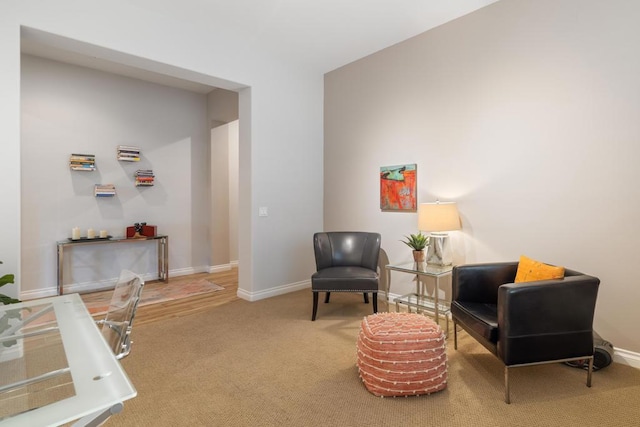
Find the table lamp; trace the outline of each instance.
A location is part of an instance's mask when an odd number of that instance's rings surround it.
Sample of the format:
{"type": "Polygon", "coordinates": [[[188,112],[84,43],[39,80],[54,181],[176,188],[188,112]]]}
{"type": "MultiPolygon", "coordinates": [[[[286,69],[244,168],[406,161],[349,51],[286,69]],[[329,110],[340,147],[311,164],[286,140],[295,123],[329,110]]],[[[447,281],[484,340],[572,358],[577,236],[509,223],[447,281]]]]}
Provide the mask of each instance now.
{"type": "Polygon", "coordinates": [[[427,252],[427,263],[442,266],[451,265],[453,260],[451,245],[448,231],[460,230],[461,226],[457,207],[454,202],[437,202],[433,203],[420,203],[418,210],[418,229],[421,231],[430,232],[430,242],[427,252]]]}

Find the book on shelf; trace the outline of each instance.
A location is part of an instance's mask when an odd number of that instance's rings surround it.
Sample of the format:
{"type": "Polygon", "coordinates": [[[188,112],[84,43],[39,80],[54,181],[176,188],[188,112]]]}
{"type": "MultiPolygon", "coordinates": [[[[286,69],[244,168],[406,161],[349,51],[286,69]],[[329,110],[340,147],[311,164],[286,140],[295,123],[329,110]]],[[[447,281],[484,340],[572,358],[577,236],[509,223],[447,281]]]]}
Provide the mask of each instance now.
{"type": "Polygon", "coordinates": [[[135,186],[153,186],[155,177],[152,170],[148,169],[139,169],[134,173],[135,179],[135,186]]]}
{"type": "Polygon", "coordinates": [[[91,171],[95,170],[95,156],[91,154],[84,154],[72,153],[70,157],[70,161],[69,163],[71,170],[82,171],[91,171]]]}
{"type": "Polygon", "coordinates": [[[122,145],[118,145],[117,150],[117,156],[118,160],[125,161],[140,161],[140,150],[138,147],[122,145]]]}
{"type": "Polygon", "coordinates": [[[115,196],[116,192],[115,186],[112,184],[96,184],[94,188],[94,193],[96,197],[110,197],[115,196]]]}

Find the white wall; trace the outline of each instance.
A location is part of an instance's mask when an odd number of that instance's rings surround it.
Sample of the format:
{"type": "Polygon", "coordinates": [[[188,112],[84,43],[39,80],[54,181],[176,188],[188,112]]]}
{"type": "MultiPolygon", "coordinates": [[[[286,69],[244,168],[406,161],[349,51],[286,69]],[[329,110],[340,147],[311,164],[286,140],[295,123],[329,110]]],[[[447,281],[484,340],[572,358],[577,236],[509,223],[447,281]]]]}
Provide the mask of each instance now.
{"type": "MultiPolygon", "coordinates": [[[[515,260],[522,254],[597,276],[601,281],[594,328],[618,348],[640,353],[640,337],[635,330],[640,321],[640,286],[636,283],[637,243],[640,239],[638,183],[640,176],[637,160],[640,156],[640,57],[637,53],[639,3],[626,1],[504,0],[325,75],[325,229],[373,229],[382,233],[384,246],[392,264],[411,260],[410,252],[399,240],[417,229],[417,214],[379,212],[379,166],[418,163],[418,201],[458,201],[464,229],[455,235],[456,263],[515,260]]],[[[392,276],[392,293],[398,294],[411,289],[410,276],[397,273],[392,276]]]]}
{"type": "Polygon", "coordinates": [[[228,156],[229,174],[229,221],[228,225],[229,231],[229,260],[232,265],[237,265],[238,261],[238,215],[239,185],[239,123],[237,119],[228,124],[229,128],[228,136],[229,148],[228,156]]]}
{"type": "MultiPolygon", "coordinates": [[[[55,294],[56,262],[55,242],[70,237],[72,227],[79,226],[84,237],[88,228],[108,230],[110,235],[121,237],[125,234],[125,227],[140,222],[157,225],[159,233],[170,235],[170,267],[172,274],[204,271],[209,265],[209,243],[201,231],[209,228],[208,208],[209,185],[197,177],[209,175],[209,162],[200,160],[209,156],[206,96],[195,93],[31,56],[23,55],[21,60],[22,114],[21,158],[22,192],[22,297],[26,299],[55,294]],[[79,172],[68,169],[70,153],[95,154],[97,171],[79,172]],[[141,162],[119,162],[116,157],[116,147],[121,144],[141,147],[141,162]],[[138,169],[153,169],[156,179],[154,187],[134,187],[134,172],[138,169]],[[108,183],[116,185],[117,197],[94,198],[94,184],[108,183]],[[202,199],[207,213],[204,219],[195,213],[203,210],[202,199]]],[[[157,276],[156,241],[124,245],[77,246],[66,250],[64,286],[68,291],[83,290],[96,284],[113,283],[122,268],[126,268],[150,278],[157,276]]]]}
{"type": "MultiPolygon", "coordinates": [[[[0,113],[0,156],[5,164],[0,170],[0,178],[3,183],[1,194],[4,206],[0,213],[0,257],[5,263],[3,270],[18,273],[18,286],[28,289],[35,285],[24,283],[20,273],[21,218],[20,159],[20,27],[24,26],[81,42],[86,50],[98,55],[110,55],[136,66],[171,72],[174,76],[206,78],[217,81],[220,87],[240,92],[240,212],[239,224],[240,296],[251,300],[265,297],[305,285],[313,269],[313,256],[309,237],[322,226],[322,75],[296,63],[294,58],[270,56],[270,47],[239,33],[227,23],[214,21],[218,17],[200,16],[183,21],[158,9],[122,0],[115,0],[106,5],[74,0],[62,0],[55,3],[41,0],[3,2],[0,7],[0,113]],[[257,219],[257,206],[269,205],[270,217],[257,219]]],[[[191,221],[202,221],[198,216],[191,221]]],[[[202,215],[201,209],[193,215],[202,215]]]]}

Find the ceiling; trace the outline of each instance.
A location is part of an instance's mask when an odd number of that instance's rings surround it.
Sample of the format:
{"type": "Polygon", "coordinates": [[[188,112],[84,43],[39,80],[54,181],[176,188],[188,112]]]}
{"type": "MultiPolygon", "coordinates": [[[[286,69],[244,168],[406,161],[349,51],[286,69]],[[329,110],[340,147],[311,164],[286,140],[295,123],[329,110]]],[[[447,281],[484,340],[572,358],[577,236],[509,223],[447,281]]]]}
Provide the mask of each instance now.
{"type": "MultiPolygon", "coordinates": [[[[272,0],[143,0],[128,0],[134,6],[173,20],[177,19],[203,28],[228,30],[248,43],[262,47],[267,52],[287,58],[293,58],[303,66],[325,73],[493,3],[498,0],[272,0]]],[[[66,49],[63,43],[52,44],[33,33],[23,31],[22,52],[75,64],[81,65],[203,93],[210,91],[214,86],[197,78],[187,81],[170,77],[165,73],[159,73],[124,65],[116,59],[100,60],[95,55],[73,52],[66,49]]]]}

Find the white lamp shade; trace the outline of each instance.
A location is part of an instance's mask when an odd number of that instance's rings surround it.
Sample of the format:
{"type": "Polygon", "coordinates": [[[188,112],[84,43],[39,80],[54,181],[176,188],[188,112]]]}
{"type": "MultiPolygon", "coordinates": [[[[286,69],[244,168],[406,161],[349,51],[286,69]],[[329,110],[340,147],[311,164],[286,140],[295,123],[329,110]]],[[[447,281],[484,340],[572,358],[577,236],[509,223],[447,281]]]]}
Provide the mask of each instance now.
{"type": "Polygon", "coordinates": [[[434,203],[423,203],[419,205],[418,212],[418,228],[420,231],[433,232],[443,232],[457,230],[461,228],[460,220],[457,208],[456,203],[452,202],[438,202],[434,203]]]}

